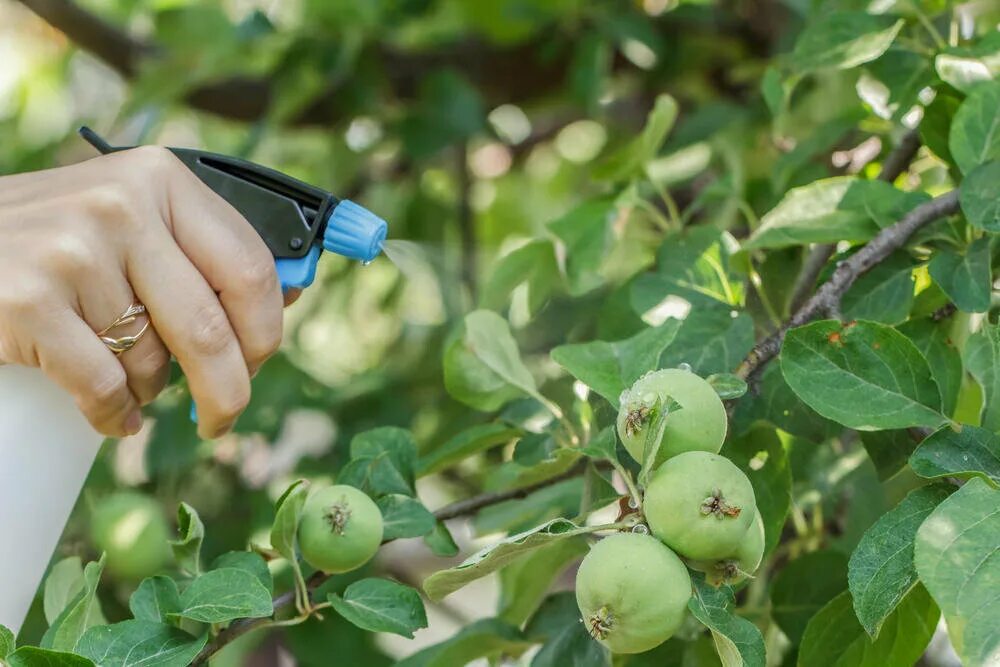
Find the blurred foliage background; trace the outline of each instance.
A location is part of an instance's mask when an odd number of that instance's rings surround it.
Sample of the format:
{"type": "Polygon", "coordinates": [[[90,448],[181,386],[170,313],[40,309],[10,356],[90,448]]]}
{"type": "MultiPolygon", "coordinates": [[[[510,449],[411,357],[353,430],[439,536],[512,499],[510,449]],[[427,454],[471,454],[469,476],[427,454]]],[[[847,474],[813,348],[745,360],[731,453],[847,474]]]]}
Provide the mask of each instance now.
{"type": "MultiPolygon", "coordinates": [[[[804,21],[821,10],[868,8],[865,0],[617,0],[78,0],[0,0],[0,174],[15,173],[88,159],[93,151],[74,135],[79,124],[89,124],[117,144],[195,146],[254,160],[363,203],[390,222],[390,238],[409,240],[395,263],[382,259],[365,268],[327,255],[316,284],[287,314],[286,346],[255,380],[253,402],[232,436],[212,444],[198,441],[187,418],[188,398],[176,385],[150,409],[148,427],[136,438],[106,445],[62,541],[60,555],[95,556],[88,534],[91,507],[114,489],[134,487],[159,499],[166,513],[181,499],[196,507],[208,526],[208,555],[242,547],[271,524],[275,495],[298,475],[335,477],[354,434],[379,425],[410,428],[424,454],[485,417],[451,399],[442,386],[441,352],[453,324],[475,304],[506,303],[522,352],[551,396],[571,397],[572,383],[548,358],[548,350],[565,341],[621,338],[641,329],[646,309],[631,285],[654,261],[671,199],[687,220],[703,220],[740,238],[791,187],[841,173],[877,174],[876,158],[916,121],[904,117],[919,96],[927,62],[896,49],[868,66],[817,72],[783,100],[780,73],[804,21]],[[669,92],[681,103],[678,125],[649,166],[650,180],[624,190],[594,175],[593,163],[637,135],[660,92],[669,92]],[[547,226],[582,201],[604,195],[625,198],[605,238],[566,265],[565,247],[580,240],[547,226]],[[557,236],[558,269],[530,258],[500,279],[490,271],[499,259],[532,239],[557,236]],[[655,190],[670,191],[663,204],[647,202],[655,190]],[[566,281],[545,277],[562,269],[566,281]]],[[[498,587],[490,580],[430,609],[431,627],[413,642],[369,636],[333,618],[270,635],[253,635],[224,652],[216,664],[327,664],[334,653],[351,665],[380,665],[447,636],[471,620],[494,615],[498,587]]],[[[793,248],[770,253],[760,272],[770,300],[753,293],[726,294],[718,300],[747,307],[716,348],[687,350],[705,373],[732,369],[774,317],[770,303],[784,304],[803,255],[793,248]]],[[[490,487],[495,464],[510,459],[510,450],[496,450],[421,481],[420,495],[430,508],[490,487]]],[[[796,499],[833,484],[879,489],[875,470],[862,453],[858,457],[791,463],[821,471],[802,475],[796,499]]],[[[465,551],[494,531],[530,524],[563,505],[555,486],[544,503],[507,506],[454,532],[465,551]]],[[[398,543],[385,550],[376,566],[410,583],[443,564],[420,544],[398,543]]],[[[993,0],[980,0],[957,9],[952,29],[972,34],[996,25],[1000,10],[993,0]]],[[[911,186],[932,189],[947,178],[947,167],[923,151],[910,174],[911,186]]],[[[884,507],[880,501],[854,507],[843,538],[845,554],[884,507]]],[[[126,616],[128,581],[109,582],[101,596],[109,620],[126,616]]],[[[948,0],[885,0],[886,10],[938,13],[948,0]]],[[[515,400],[501,416],[520,423],[529,421],[538,405],[515,400]]],[[[24,636],[44,630],[40,606],[24,636]]],[[[667,302],[654,317],[687,313],[667,302]]]]}

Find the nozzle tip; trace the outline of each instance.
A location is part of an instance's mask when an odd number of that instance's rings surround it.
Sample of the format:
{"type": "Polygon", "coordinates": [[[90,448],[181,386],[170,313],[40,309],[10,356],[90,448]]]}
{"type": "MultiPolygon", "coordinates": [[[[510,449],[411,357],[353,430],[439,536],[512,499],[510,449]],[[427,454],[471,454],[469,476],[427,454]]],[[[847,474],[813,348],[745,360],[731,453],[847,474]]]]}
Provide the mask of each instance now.
{"type": "Polygon", "coordinates": [[[381,252],[383,243],[387,235],[387,223],[369,210],[349,200],[342,200],[334,209],[329,218],[323,240],[323,247],[328,251],[367,263],[373,261],[381,252]]]}

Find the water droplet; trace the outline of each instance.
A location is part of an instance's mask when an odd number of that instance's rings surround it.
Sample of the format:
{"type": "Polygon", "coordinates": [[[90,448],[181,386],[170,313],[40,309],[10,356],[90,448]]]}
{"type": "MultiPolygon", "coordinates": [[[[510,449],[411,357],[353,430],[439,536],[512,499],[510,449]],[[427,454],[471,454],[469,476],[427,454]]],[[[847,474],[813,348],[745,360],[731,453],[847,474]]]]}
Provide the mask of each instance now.
{"type": "Polygon", "coordinates": [[[677,369],[683,371],[687,372],[691,372],[692,370],[692,366],[685,362],[683,362],[677,365],[677,369]]]}
{"type": "Polygon", "coordinates": [[[374,261],[370,259],[366,259],[368,260],[362,260],[361,264],[363,265],[361,266],[367,266],[369,265],[374,261]]]}
{"type": "Polygon", "coordinates": [[[647,525],[643,523],[639,523],[631,527],[631,532],[638,534],[649,535],[650,531],[647,525]]]}
{"type": "Polygon", "coordinates": [[[629,508],[634,509],[638,509],[638,505],[634,497],[630,497],[628,501],[628,504],[629,508]]]}

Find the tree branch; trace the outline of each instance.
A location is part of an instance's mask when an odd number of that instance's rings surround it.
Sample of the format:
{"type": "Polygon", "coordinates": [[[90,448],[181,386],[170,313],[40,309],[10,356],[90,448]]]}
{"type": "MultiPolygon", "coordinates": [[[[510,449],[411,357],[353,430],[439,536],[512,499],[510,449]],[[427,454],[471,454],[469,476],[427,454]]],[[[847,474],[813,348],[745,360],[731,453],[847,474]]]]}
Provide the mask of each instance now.
{"type": "MultiPolygon", "coordinates": [[[[474,514],[482,509],[505,501],[524,498],[536,491],[579,476],[587,469],[588,461],[582,460],[561,474],[534,484],[506,491],[485,493],[450,504],[434,512],[435,517],[439,522],[474,514]]],[[[256,629],[265,627],[273,621],[269,618],[241,619],[234,621],[207,644],[191,664],[192,667],[206,664],[213,655],[238,638],[256,629]]],[[[274,598],[273,607],[275,615],[294,604],[294,591],[290,591],[274,598]]],[[[307,580],[307,586],[310,592],[314,591],[329,579],[329,575],[317,572],[307,580]]],[[[390,539],[383,542],[384,545],[395,540],[390,539]]]]}
{"type": "Polygon", "coordinates": [[[789,320],[781,329],[757,344],[735,372],[744,379],[749,379],[778,354],[786,332],[791,328],[803,325],[839,306],[840,299],[858,277],[886,258],[895,250],[903,246],[917,230],[944,216],[952,214],[959,210],[958,190],[956,189],[917,207],[892,226],[884,229],[856,253],[839,264],[831,277],[789,320]]]}
{"type": "MultiPolygon", "coordinates": [[[[818,277],[835,251],[836,244],[818,244],[811,249],[795,282],[789,302],[791,311],[798,310],[812,292],[818,277]]],[[[888,154],[877,179],[891,183],[897,179],[909,166],[921,145],[918,130],[908,130],[903,136],[898,145],[888,154]]]]}

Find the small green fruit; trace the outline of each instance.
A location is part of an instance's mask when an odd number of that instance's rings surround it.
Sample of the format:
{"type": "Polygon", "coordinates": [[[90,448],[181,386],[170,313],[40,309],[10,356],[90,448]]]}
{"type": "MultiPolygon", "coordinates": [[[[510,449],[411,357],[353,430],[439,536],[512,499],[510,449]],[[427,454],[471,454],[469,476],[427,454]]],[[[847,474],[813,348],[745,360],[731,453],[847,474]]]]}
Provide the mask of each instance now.
{"type": "Polygon", "coordinates": [[[679,554],[692,560],[718,560],[735,553],[744,539],[756,516],[755,496],[750,481],[743,472],[726,458],[707,452],[686,452],[667,460],[654,474],[645,492],[643,509],[648,525],[654,535],[679,554]]]}
{"type": "Polygon", "coordinates": [[[691,582],[686,567],[673,552],[655,539],[647,535],[623,533],[603,539],[593,546],[582,562],[576,576],[576,598],[585,626],[592,636],[615,653],[637,653],[650,650],[670,638],[683,622],[691,592],[691,582]]]}
{"type": "Polygon", "coordinates": [[[121,580],[138,581],[161,572],[170,560],[169,546],[170,530],[160,505],[155,499],[136,492],[119,492],[100,500],[94,509],[91,521],[91,538],[94,545],[107,554],[107,570],[121,580]]]}
{"type": "Polygon", "coordinates": [[[305,561],[315,568],[327,573],[341,573],[350,571],[362,566],[374,556],[382,542],[383,532],[383,522],[381,512],[375,503],[363,492],[351,486],[337,485],[316,491],[307,499],[298,531],[299,546],[305,561]]]}
{"type": "Polygon", "coordinates": [[[727,428],[727,418],[723,403],[714,389],[706,380],[691,372],[679,369],[663,369],[646,374],[634,383],[631,388],[622,393],[617,425],[619,435],[625,447],[636,461],[642,463],[646,434],[652,422],[652,407],[658,399],[663,400],[670,396],[682,409],[668,416],[662,443],[655,462],[661,463],[671,457],[687,451],[703,451],[718,453],[725,439],[727,428]]]}
{"type": "Polygon", "coordinates": [[[726,558],[710,561],[690,561],[688,564],[691,568],[705,573],[706,582],[713,586],[718,587],[724,584],[732,586],[741,582],[754,574],[760,565],[763,556],[765,544],[765,534],[763,522],[758,512],[752,526],[734,554],[726,558]]]}

